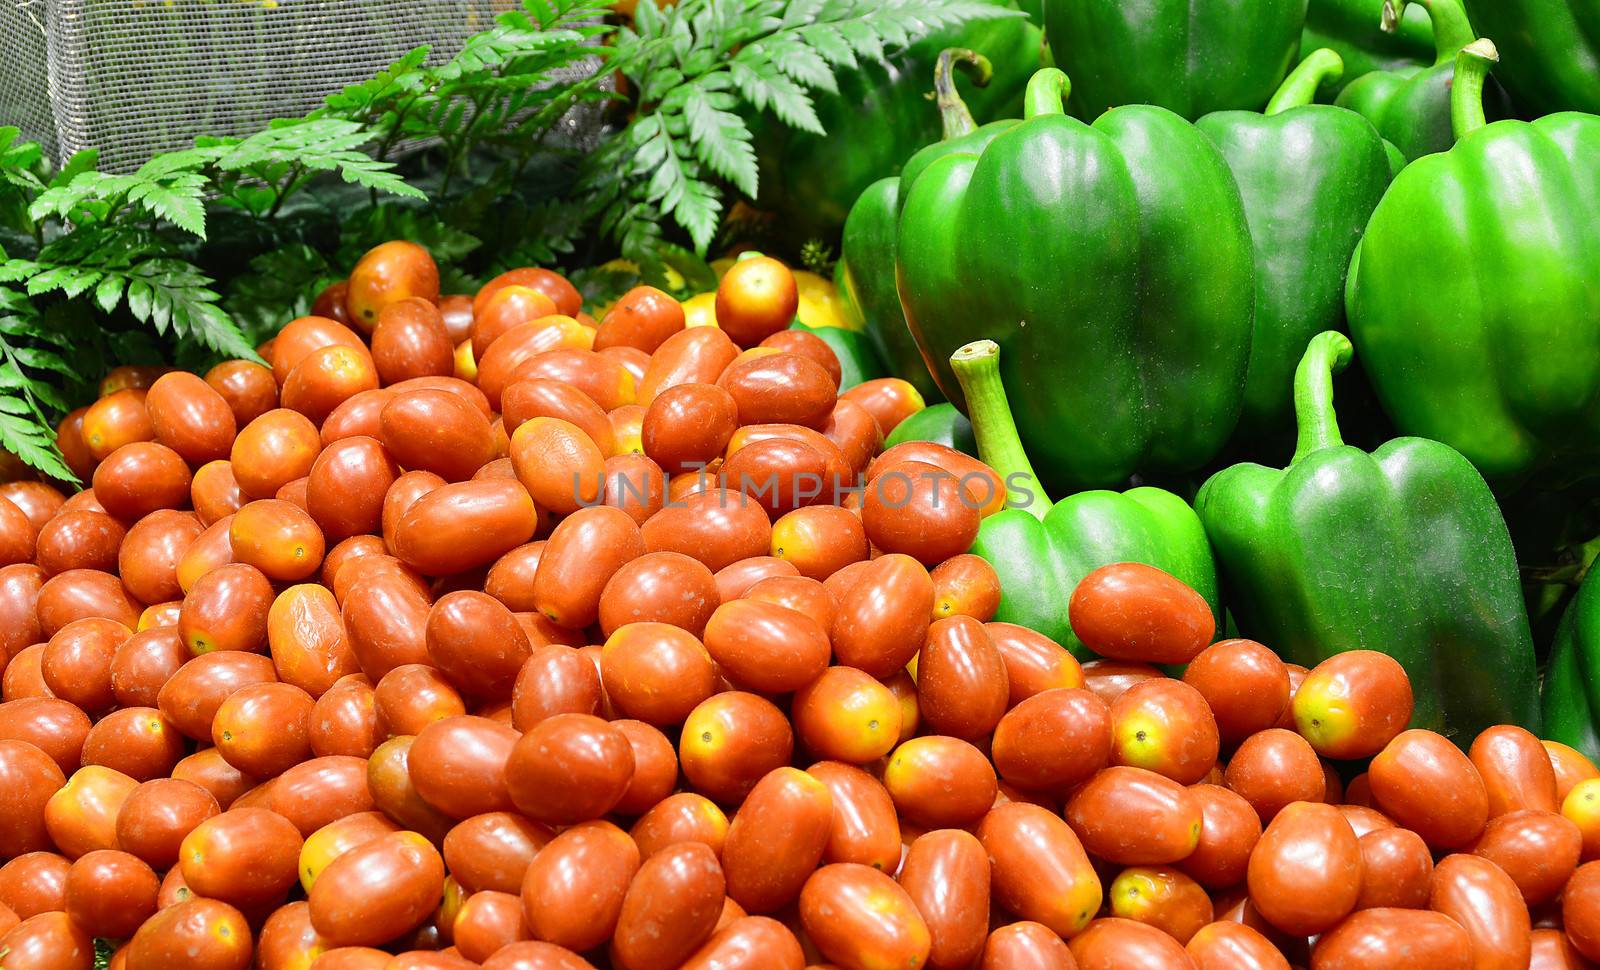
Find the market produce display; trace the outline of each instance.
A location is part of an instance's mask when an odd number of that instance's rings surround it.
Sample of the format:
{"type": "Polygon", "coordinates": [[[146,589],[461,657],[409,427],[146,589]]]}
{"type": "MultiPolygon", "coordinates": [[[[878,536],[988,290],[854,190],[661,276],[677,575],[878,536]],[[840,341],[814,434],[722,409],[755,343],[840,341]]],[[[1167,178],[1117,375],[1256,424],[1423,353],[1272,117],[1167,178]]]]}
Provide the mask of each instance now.
{"type": "Polygon", "coordinates": [[[303,118],[161,156],[124,175],[0,134],[0,970],[1589,970],[1600,965],[1600,523],[1595,436],[1600,367],[1600,129],[1594,0],[1055,0],[527,1],[443,62],[421,49],[303,118]],[[604,120],[592,146],[552,143],[574,105],[604,120]]]}

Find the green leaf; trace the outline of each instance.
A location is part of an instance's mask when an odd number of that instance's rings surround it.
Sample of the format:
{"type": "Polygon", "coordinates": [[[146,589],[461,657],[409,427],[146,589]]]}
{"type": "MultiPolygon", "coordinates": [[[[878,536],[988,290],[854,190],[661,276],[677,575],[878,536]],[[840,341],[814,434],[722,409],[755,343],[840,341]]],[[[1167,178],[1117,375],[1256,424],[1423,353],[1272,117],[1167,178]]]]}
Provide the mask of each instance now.
{"type": "Polygon", "coordinates": [[[24,463],[49,477],[68,482],[78,481],[55,448],[54,430],[40,417],[35,414],[26,400],[11,394],[0,394],[0,447],[14,455],[24,463]]]}
{"type": "Polygon", "coordinates": [[[724,108],[732,106],[734,99],[724,93],[704,91],[697,87],[690,87],[685,102],[685,116],[691,142],[712,171],[732,182],[739,191],[752,198],[757,194],[759,176],[751,132],[742,117],[724,108]]]}

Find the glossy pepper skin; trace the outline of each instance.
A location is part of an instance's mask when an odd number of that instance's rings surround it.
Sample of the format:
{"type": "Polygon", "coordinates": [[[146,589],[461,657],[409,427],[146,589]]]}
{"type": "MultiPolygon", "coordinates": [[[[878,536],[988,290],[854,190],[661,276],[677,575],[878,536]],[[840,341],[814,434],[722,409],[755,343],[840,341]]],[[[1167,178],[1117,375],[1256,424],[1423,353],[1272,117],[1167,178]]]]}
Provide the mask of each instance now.
{"type": "Polygon", "coordinates": [[[1056,64],[1072,76],[1074,113],[1090,119],[1113,107],[1135,104],[1158,104],[1191,120],[1215,110],[1262,108],[1297,59],[1308,0],[1144,0],[1138,4],[1108,0],[1050,0],[1045,5],[1046,34],[1056,64]]]}
{"type": "Polygon", "coordinates": [[[836,71],[838,91],[813,97],[817,118],[827,135],[793,129],[764,113],[756,122],[761,206],[777,213],[777,229],[797,246],[812,238],[835,240],[854,201],[875,180],[898,173],[903,162],[918,149],[940,137],[940,120],[925,98],[938,52],[950,47],[970,48],[989,57],[996,71],[987,87],[963,84],[963,95],[980,120],[1015,116],[1027,78],[1039,66],[1042,43],[1040,31],[1007,0],[980,0],[1009,15],[966,23],[925,36],[884,65],[864,63],[857,69],[836,71]]]}
{"type": "Polygon", "coordinates": [[[1600,115],[1600,0],[1468,0],[1467,7],[1480,33],[1494,39],[1505,52],[1505,66],[1500,73],[1520,104],[1537,113],[1575,110],[1600,115]]]}
{"type": "Polygon", "coordinates": [[[1393,32],[1383,31],[1380,20],[1385,0],[1310,0],[1300,46],[1300,59],[1304,60],[1318,49],[1327,48],[1337,52],[1344,64],[1343,78],[1330,82],[1329,89],[1335,96],[1342,88],[1365,74],[1375,71],[1418,70],[1431,64],[1435,58],[1432,29],[1426,12],[1419,4],[1406,7],[1393,32]]]}
{"type": "Polygon", "coordinates": [[[1117,485],[1136,473],[1180,473],[1198,467],[1215,455],[1237,424],[1250,345],[1254,279],[1250,238],[1238,189],[1219,151],[1189,123],[1162,107],[1134,105],[1109,111],[1091,126],[1063,114],[1066,75],[1046,68],[1030,81],[1024,122],[997,134],[980,153],[945,154],[914,176],[903,201],[897,240],[897,285],[908,325],[946,397],[963,401],[948,356],[977,336],[996,340],[1022,439],[1045,481],[1058,490],[1117,485]]]}
{"type": "Polygon", "coordinates": [[[1121,493],[1107,490],[1084,491],[1052,503],[1034,473],[1013,421],[999,367],[1002,352],[994,342],[980,339],[957,350],[951,362],[967,397],[980,458],[1000,474],[1008,489],[1008,507],[985,518],[970,551],[992,564],[1001,581],[1001,601],[994,619],[1026,626],[1050,637],[1084,659],[1093,656],[1074,634],[1068,619],[1068,600],[1080,581],[1096,568],[1116,562],[1140,562],[1163,569],[1188,584],[1208,601],[1221,628],[1221,614],[1216,569],[1207,537],[1194,510],[1180,496],[1154,487],[1137,487],[1121,493]]]}
{"type": "Polygon", "coordinates": [[[1592,759],[1600,759],[1600,661],[1600,572],[1591,570],[1562,617],[1550,653],[1542,691],[1544,737],[1569,745],[1592,759]]]}
{"type": "Polygon", "coordinates": [[[1493,495],[1480,475],[1458,451],[1436,441],[1412,437],[1395,438],[1370,454],[1342,443],[1333,409],[1331,376],[1347,365],[1353,351],[1347,337],[1332,330],[1313,337],[1293,380],[1299,435],[1294,457],[1284,470],[1245,463],[1221,470],[1202,485],[1195,506],[1213,546],[1240,634],[1269,645],[1287,660],[1308,666],[1352,648],[1382,650],[1401,662],[1411,677],[1415,701],[1412,725],[1442,731],[1463,747],[1492,723],[1514,723],[1538,732],[1539,718],[1535,657],[1511,539],[1493,495]]]}
{"type": "Polygon", "coordinates": [[[942,139],[920,148],[908,159],[901,175],[884,178],[870,185],[855,202],[844,225],[836,283],[848,314],[858,321],[882,359],[895,375],[911,382],[928,400],[939,401],[942,396],[907,326],[897,291],[895,275],[898,221],[904,190],[931,162],[950,153],[980,152],[994,136],[1018,123],[1017,119],[1004,119],[979,127],[956,87],[957,66],[983,86],[992,83],[992,66],[988,59],[969,49],[953,48],[941,52],[933,67],[934,90],[942,127],[942,139]]]}
{"type": "Polygon", "coordinates": [[[1347,265],[1372,212],[1391,180],[1391,160],[1384,141],[1366,118],[1342,108],[1309,103],[1323,82],[1339,77],[1342,62],[1337,54],[1326,49],[1315,51],[1293,71],[1262,114],[1242,111],[1217,112],[1201,118],[1195,125],[1216,144],[1231,169],[1241,193],[1253,243],[1255,274],[1255,322],[1241,420],[1241,433],[1285,428],[1292,423],[1291,378],[1309,338],[1325,330],[1345,328],[1344,294],[1347,265]]]}
{"type": "Polygon", "coordinates": [[[945,445],[967,454],[978,457],[977,445],[972,425],[968,418],[948,402],[940,402],[926,407],[902,421],[885,439],[885,449],[907,441],[929,441],[945,445]]]}
{"type": "MultiPolygon", "coordinates": [[[[1476,37],[1460,0],[1411,0],[1413,6],[1405,7],[1407,0],[1384,0],[1382,24],[1386,30],[1394,29],[1401,16],[1400,9],[1425,8],[1431,20],[1436,54],[1431,66],[1372,72],[1355,81],[1342,90],[1334,103],[1365,115],[1388,141],[1395,145],[1408,162],[1426,155],[1449,150],[1454,141],[1451,123],[1450,94],[1456,54],[1476,37]]],[[[1511,107],[1497,84],[1488,89],[1490,113],[1497,117],[1511,116],[1511,107]]]]}
{"type": "Polygon", "coordinates": [[[1417,160],[1400,173],[1375,211],[1348,273],[1347,310],[1352,336],[1385,411],[1402,432],[1440,440],[1459,450],[1502,490],[1534,478],[1546,484],[1571,484],[1600,468],[1600,254],[1600,117],[1571,112],[1550,115],[1531,123],[1509,120],[1486,124],[1479,99],[1484,77],[1496,54],[1492,43],[1480,39],[1458,54],[1452,110],[1458,141],[1450,151],[1417,160]]]}

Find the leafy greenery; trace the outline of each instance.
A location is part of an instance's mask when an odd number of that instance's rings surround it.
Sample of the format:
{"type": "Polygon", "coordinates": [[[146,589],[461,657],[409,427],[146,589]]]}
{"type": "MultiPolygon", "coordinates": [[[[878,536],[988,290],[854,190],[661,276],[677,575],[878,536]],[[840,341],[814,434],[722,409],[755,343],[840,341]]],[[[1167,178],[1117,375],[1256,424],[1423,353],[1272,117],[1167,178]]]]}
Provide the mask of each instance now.
{"type": "Polygon", "coordinates": [[[101,172],[91,150],[53,168],[35,144],[17,142],[17,128],[0,128],[0,446],[53,477],[71,478],[53,448],[52,420],[91,395],[97,370],[130,354],[202,367],[214,358],[255,356],[253,347],[294,316],[306,313],[316,292],[342,276],[366,249],[389,238],[411,238],[434,253],[447,292],[469,291],[494,274],[518,265],[561,266],[596,303],[641,280],[685,294],[715,283],[704,259],[724,224],[730,192],[753,199],[759,187],[750,117],[764,111],[790,126],[821,133],[812,97],[837,90],[835,72],[878,60],[928,32],[967,20],[1017,14],[978,0],[687,0],[639,0],[630,24],[611,14],[609,0],[525,0],[447,60],[430,64],[427,48],[417,47],[370,79],[336,92],[306,118],[279,121],[248,137],[199,137],[191,148],[159,155],[129,174],[101,172]],[[575,143],[562,121],[581,107],[591,130],[604,128],[597,144],[575,143]]]}

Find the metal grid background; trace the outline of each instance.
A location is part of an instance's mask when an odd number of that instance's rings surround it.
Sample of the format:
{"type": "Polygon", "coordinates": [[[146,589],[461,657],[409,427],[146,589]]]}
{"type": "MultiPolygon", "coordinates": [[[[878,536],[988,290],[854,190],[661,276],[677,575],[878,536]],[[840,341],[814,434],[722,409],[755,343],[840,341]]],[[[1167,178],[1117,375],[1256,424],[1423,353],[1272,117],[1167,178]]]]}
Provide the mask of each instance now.
{"type": "Polygon", "coordinates": [[[317,107],[327,93],[363,80],[419,44],[428,44],[434,62],[453,56],[468,36],[492,26],[494,14],[514,6],[516,0],[0,0],[0,124],[15,124],[59,161],[84,148],[98,148],[101,171],[126,172],[156,153],[189,147],[197,134],[244,135],[260,129],[273,119],[300,116],[317,107]]]}

